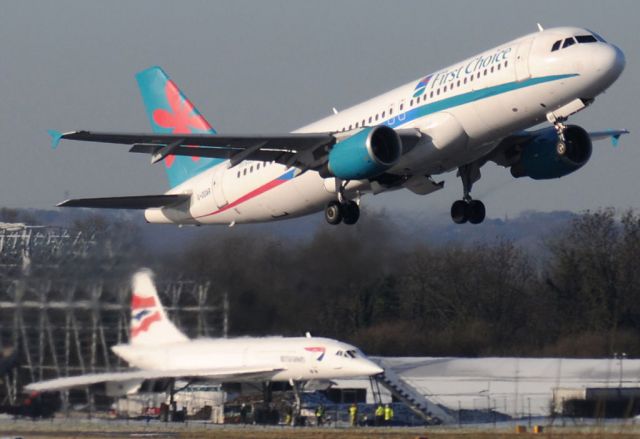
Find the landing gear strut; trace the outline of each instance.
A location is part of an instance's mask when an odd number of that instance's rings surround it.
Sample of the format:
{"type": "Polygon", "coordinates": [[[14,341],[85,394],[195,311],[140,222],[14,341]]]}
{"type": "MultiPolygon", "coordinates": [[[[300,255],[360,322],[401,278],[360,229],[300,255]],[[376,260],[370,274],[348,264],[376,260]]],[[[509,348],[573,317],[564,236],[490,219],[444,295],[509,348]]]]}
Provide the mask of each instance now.
{"type": "Polygon", "coordinates": [[[474,182],[480,178],[479,166],[473,164],[461,166],[458,173],[462,180],[463,186],[463,199],[455,201],[452,205],[451,210],[451,216],[453,221],[457,224],[462,224],[468,221],[472,224],[480,224],[485,218],[486,212],[484,204],[479,200],[475,200],[469,195],[474,182]]]}
{"type": "Polygon", "coordinates": [[[344,192],[347,182],[341,182],[338,192],[338,200],[329,202],[325,210],[325,219],[329,224],[336,225],[342,222],[347,225],[353,225],[358,221],[360,214],[359,204],[354,201],[345,199],[344,192]]]}
{"type": "Polygon", "coordinates": [[[547,120],[554,125],[555,131],[556,129],[558,139],[556,147],[557,153],[561,156],[566,154],[567,150],[565,134],[566,125],[563,123],[568,119],[566,118],[556,116],[553,112],[547,114],[547,120]]]}

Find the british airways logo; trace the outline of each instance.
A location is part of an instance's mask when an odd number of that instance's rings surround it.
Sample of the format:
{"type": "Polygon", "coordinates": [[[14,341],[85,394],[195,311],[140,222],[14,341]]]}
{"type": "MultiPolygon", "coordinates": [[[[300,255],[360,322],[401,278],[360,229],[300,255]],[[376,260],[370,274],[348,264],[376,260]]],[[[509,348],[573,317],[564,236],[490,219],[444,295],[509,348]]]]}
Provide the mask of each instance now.
{"type": "Polygon", "coordinates": [[[146,332],[153,323],[161,320],[161,316],[159,311],[154,309],[156,306],[156,302],[155,297],[141,297],[134,294],[132,298],[132,307],[131,338],[134,338],[142,332],[146,332]]]}
{"type": "Polygon", "coordinates": [[[325,355],[326,350],[325,347],[305,347],[304,349],[309,352],[315,353],[319,353],[320,355],[315,359],[318,361],[322,361],[325,355]]]}

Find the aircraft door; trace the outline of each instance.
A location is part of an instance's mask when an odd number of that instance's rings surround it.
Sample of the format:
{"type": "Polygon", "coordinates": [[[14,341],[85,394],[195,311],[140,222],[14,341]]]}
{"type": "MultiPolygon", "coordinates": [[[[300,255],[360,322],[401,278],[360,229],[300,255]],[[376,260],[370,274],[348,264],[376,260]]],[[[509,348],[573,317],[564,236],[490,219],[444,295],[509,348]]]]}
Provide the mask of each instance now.
{"type": "Polygon", "coordinates": [[[223,178],[226,173],[226,169],[220,169],[214,172],[212,186],[212,190],[215,202],[217,207],[221,208],[228,204],[228,201],[224,193],[223,184],[223,178]]]}
{"type": "Polygon", "coordinates": [[[519,82],[527,79],[531,77],[529,67],[529,60],[530,50],[532,45],[533,39],[529,38],[518,45],[515,62],[515,69],[516,81],[519,82]]]}

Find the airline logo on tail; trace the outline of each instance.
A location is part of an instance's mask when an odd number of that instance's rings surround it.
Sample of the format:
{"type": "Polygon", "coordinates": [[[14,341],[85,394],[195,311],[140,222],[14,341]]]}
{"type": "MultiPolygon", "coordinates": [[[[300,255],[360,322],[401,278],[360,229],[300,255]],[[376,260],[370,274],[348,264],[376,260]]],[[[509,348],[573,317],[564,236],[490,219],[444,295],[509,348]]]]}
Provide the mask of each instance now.
{"type": "MultiPolygon", "coordinates": [[[[168,129],[177,134],[190,133],[195,131],[210,132],[212,129],[203,116],[199,114],[190,101],[180,94],[179,90],[172,80],[167,80],[164,92],[171,111],[161,108],[155,109],[152,114],[153,122],[160,127],[168,129]]],[[[165,158],[165,166],[170,169],[175,160],[176,156],[170,155],[165,158]]],[[[190,159],[195,162],[199,162],[200,158],[195,156],[190,159]]]]}
{"type": "Polygon", "coordinates": [[[161,321],[161,313],[156,309],[156,302],[155,297],[142,297],[134,294],[132,298],[132,306],[131,310],[132,314],[131,327],[131,338],[135,338],[140,332],[146,332],[153,323],[161,321]]]}
{"type": "MultiPolygon", "coordinates": [[[[155,133],[168,134],[183,134],[202,133],[215,134],[215,130],[211,126],[185,95],[160,67],[152,67],[138,73],[136,77],[146,110],[152,129],[155,133]]],[[[164,160],[165,166],[169,179],[170,186],[174,187],[210,167],[222,162],[221,159],[168,155],[164,160]]]]}
{"type": "Polygon", "coordinates": [[[320,353],[320,355],[315,359],[318,361],[322,361],[325,355],[326,351],[325,347],[305,347],[305,350],[309,352],[316,353],[320,353]]]}

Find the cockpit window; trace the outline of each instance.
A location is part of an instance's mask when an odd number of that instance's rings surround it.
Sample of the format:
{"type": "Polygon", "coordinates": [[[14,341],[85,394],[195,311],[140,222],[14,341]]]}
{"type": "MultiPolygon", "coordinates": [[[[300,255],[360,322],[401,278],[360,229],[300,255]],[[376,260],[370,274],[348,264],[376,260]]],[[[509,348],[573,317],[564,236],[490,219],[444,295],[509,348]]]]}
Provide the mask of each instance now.
{"type": "Polygon", "coordinates": [[[598,41],[593,35],[581,35],[575,37],[578,43],[594,43],[598,41]]]}
{"type": "Polygon", "coordinates": [[[590,30],[588,31],[599,41],[605,43],[607,42],[598,34],[597,33],[590,30]]]}
{"type": "Polygon", "coordinates": [[[562,47],[563,49],[568,47],[576,43],[575,42],[575,41],[572,37],[570,38],[565,39],[562,47]]]}
{"type": "Polygon", "coordinates": [[[354,350],[349,350],[347,351],[346,352],[347,356],[351,358],[356,358],[356,351],[354,350]]]}
{"type": "Polygon", "coordinates": [[[560,47],[562,40],[557,40],[553,45],[551,51],[557,51],[560,47]]]}

